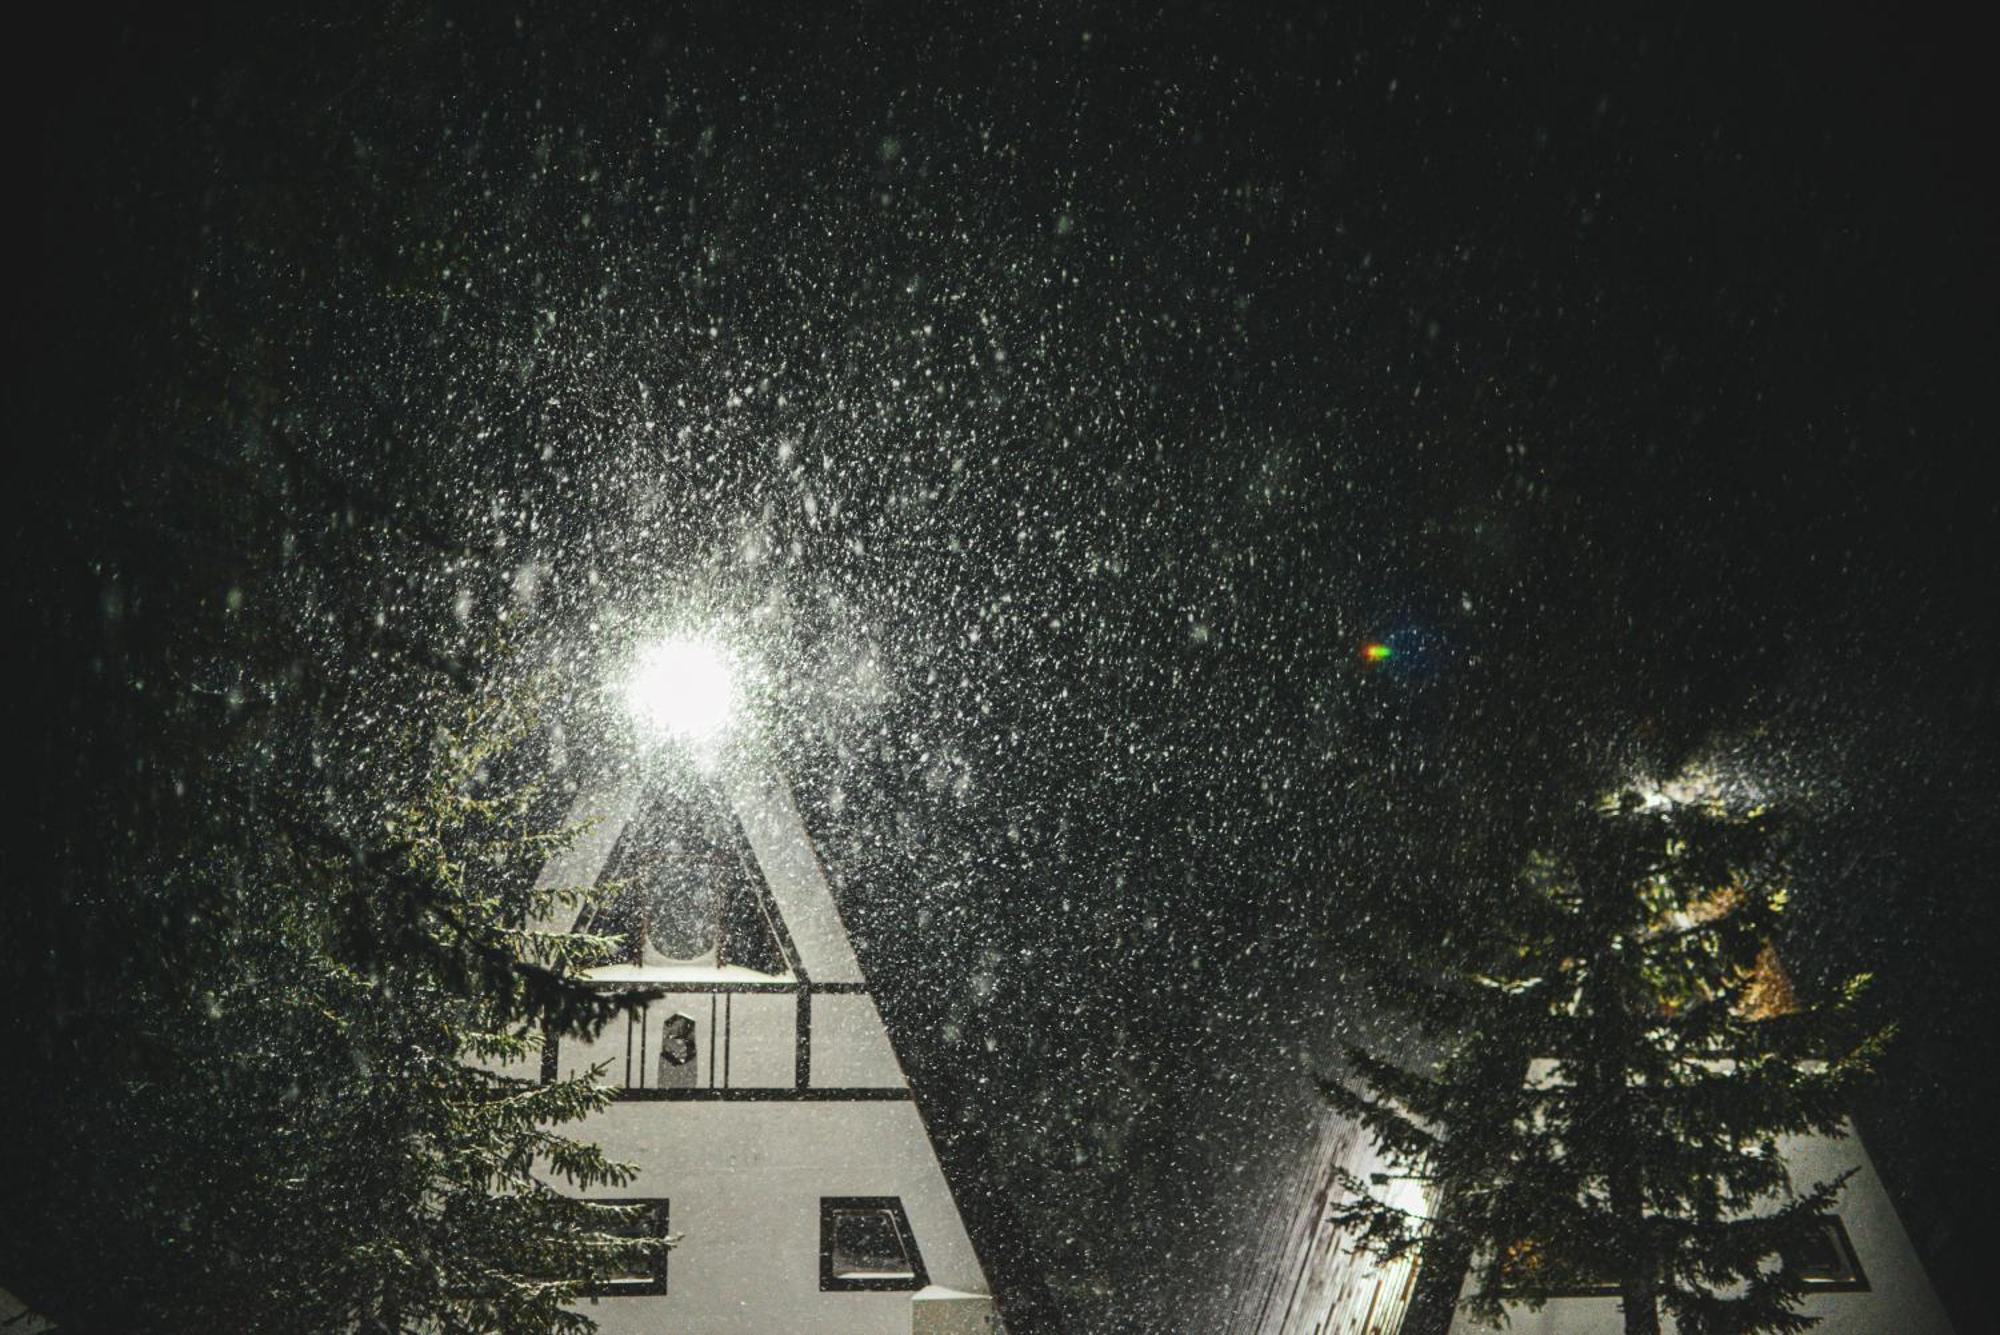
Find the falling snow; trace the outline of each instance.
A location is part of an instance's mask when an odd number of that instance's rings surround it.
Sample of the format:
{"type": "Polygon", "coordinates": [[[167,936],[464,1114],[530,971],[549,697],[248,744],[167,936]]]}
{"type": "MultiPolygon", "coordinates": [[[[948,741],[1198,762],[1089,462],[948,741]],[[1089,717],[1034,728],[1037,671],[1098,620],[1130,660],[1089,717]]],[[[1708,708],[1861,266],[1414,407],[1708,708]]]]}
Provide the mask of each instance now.
{"type": "MultiPolygon", "coordinates": [[[[389,762],[370,740],[411,708],[407,683],[478,661],[552,692],[538,757],[554,806],[620,746],[633,657],[661,636],[699,637],[737,669],[735,708],[779,753],[1014,1331],[1235,1330],[1278,1259],[1310,1248],[1289,1204],[1351,1132],[1328,1121],[1313,1080],[1380,1025],[1379,969],[1448,955],[1561,814],[1611,787],[1715,774],[1798,824],[1795,958],[1808,978],[1873,967],[1894,1010],[1941,1025],[1891,1060],[1892,1084],[1977,1041],[1995,839],[1994,508],[1951,460],[1974,431],[1953,265],[1972,262],[1951,173],[1908,159],[1924,112],[1825,91],[1832,55],[1766,34],[1520,32],[1451,6],[1379,25],[1320,11],[1250,20],[1194,11],[1068,24],[1045,10],[917,18],[864,9],[759,23],[633,7],[445,11],[395,4],[359,20],[264,19],[196,41],[148,27],[58,105],[49,241],[77,295],[47,309],[66,401],[37,409],[52,462],[36,578],[64,710],[35,764],[91,745],[55,792],[81,793],[146,693],[227,719],[295,702],[318,673],[341,677],[337,713],[273,743],[272,767],[345,787],[389,762]],[[279,659],[225,633],[253,616],[299,649],[279,659]],[[252,556],[198,565],[227,536],[252,556]]],[[[1972,1135],[1976,1087],[1927,1075],[1865,1111],[1915,1221],[1970,1227],[1929,1140],[1972,1135]],[[1920,1101],[1924,1131],[1890,1131],[1920,1101]]]]}

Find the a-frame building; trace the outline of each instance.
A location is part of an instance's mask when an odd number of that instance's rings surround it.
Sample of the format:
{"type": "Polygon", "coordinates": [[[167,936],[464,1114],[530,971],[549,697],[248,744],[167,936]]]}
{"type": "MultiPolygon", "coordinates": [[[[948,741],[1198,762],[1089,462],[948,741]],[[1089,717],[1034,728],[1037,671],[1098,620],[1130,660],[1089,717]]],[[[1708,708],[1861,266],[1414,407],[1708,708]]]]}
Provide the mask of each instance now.
{"type": "Polygon", "coordinates": [[[587,1043],[566,1039],[543,1053],[544,1078],[601,1068],[619,1098],[583,1130],[613,1157],[639,1165],[639,1179],[609,1198],[655,1201],[656,1226],[681,1238],[662,1270],[615,1280],[585,1308],[607,1333],[813,1332],[817,1335],[988,1335],[1003,1328],[988,1285],[789,788],[776,766],[737,746],[706,771],[683,765],[630,773],[580,794],[570,817],[587,831],[542,870],[545,885],[625,887],[575,927],[619,933],[631,952],[626,962],[593,971],[605,984],[642,985],[661,997],[587,1043]]]}

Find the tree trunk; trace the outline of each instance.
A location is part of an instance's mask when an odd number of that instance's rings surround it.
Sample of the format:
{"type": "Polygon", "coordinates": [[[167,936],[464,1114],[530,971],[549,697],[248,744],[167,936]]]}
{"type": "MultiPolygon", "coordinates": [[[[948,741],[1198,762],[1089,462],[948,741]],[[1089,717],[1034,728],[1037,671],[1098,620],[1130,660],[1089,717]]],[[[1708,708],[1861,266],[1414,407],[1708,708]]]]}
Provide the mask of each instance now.
{"type": "MultiPolygon", "coordinates": [[[[1608,1176],[1609,1202],[1619,1236],[1618,1257],[1624,1335],[1659,1335],[1660,1327],[1657,1309],[1658,1269],[1648,1231],[1640,1163],[1629,1154],[1629,1144],[1621,1144],[1608,1176]]],[[[1631,1126],[1630,1096],[1620,1072],[1609,1103],[1614,1112],[1613,1126],[1631,1126]]]]}
{"type": "Polygon", "coordinates": [[[1623,1059],[1637,1041],[1636,1023],[1627,1008],[1616,961],[1607,952],[1592,970],[1590,1008],[1596,1023],[1595,1043],[1598,1060],[1592,1063],[1590,1085],[1604,1125],[1616,1129],[1617,1138],[1611,1142],[1606,1181],[1616,1240],[1624,1335],[1661,1335],[1658,1313],[1658,1270],[1647,1224],[1642,1168],[1634,1153],[1629,1134],[1635,1131],[1636,1111],[1623,1059]]]}
{"type": "MultiPolygon", "coordinates": [[[[1630,1244],[1620,1280],[1624,1335],[1661,1335],[1658,1311],[1658,1278],[1649,1247],[1630,1244]]],[[[1631,1175],[1635,1197],[1637,1175],[1634,1171],[1631,1175]]],[[[1622,1193],[1614,1186],[1613,1197],[1614,1203],[1622,1193]]]]}
{"type": "Polygon", "coordinates": [[[1645,1285],[1646,1291],[1643,1296],[1634,1297],[1631,1285],[1628,1281],[1621,1304],[1624,1315],[1624,1335],[1660,1335],[1660,1327],[1655,1300],[1650,1283],[1645,1285]]]}

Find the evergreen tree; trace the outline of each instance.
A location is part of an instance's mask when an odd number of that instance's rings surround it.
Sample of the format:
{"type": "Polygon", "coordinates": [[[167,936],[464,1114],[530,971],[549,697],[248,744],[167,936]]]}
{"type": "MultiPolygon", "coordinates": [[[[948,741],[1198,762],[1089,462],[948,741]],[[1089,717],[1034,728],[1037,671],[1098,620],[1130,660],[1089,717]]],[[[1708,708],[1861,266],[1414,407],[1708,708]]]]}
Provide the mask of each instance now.
{"type": "Polygon", "coordinates": [[[1558,848],[1533,857],[1518,883],[1491,906],[1488,958],[1437,977],[1409,979],[1402,1000],[1448,1055],[1427,1070],[1351,1048],[1352,1079],[1323,1085],[1332,1106],[1361,1122],[1387,1158],[1424,1180],[1435,1204],[1428,1220],[1391,1205],[1367,1183],[1353,1180],[1335,1216],[1364,1249],[1392,1258],[1415,1250],[1472,1261],[1468,1310],[1497,1321],[1508,1298],[1535,1305],[1580,1286],[1616,1286],[1629,1335],[1657,1332],[1662,1308],[1685,1334],[1804,1331],[1815,1321],[1797,1311],[1804,1285],[1796,1260],[1845,1180],[1793,1184],[1779,1149],[1784,1136],[1843,1134],[1845,1105],[1887,1038],[1858,1024],[1854,1008],[1866,977],[1851,978],[1829,1004],[1804,1008],[1793,997],[1772,945],[1787,898],[1783,859],[1768,812],[1732,813],[1714,802],[1624,794],[1574,819],[1558,848]]]}
{"type": "Polygon", "coordinates": [[[559,891],[533,888],[560,797],[525,781],[546,768],[522,651],[498,654],[513,606],[453,593],[496,578],[474,555],[501,544],[457,522],[456,489],[429,452],[353,449],[261,369],[247,337],[189,350],[122,403],[76,470],[61,509],[43,509],[27,569],[41,680],[26,702],[34,786],[0,945],[0,1035],[10,1082],[0,1106],[0,1274],[7,1287],[72,1331],[516,1331],[589,1329],[588,1318],[565,1309],[597,1279],[657,1263],[662,1242],[623,1236],[644,1224],[640,1211],[577,1200],[631,1178],[567,1128],[609,1097],[585,1080],[529,1080],[541,1034],[591,1034],[634,998],[605,994],[580,976],[612,943],[533,932],[559,891]]]}
{"type": "Polygon", "coordinates": [[[533,791],[507,778],[508,760],[535,731],[506,697],[470,697],[454,726],[428,738],[428,762],[366,843],[272,785],[236,789],[218,774],[203,814],[146,882],[124,881],[125,909],[76,914],[119,970],[86,974],[91,995],[52,1026],[49,1052],[74,1064],[25,1072],[45,1116],[28,1125],[37,1154],[11,1157],[8,1252],[16,1282],[68,1329],[167,1331],[588,1331],[594,1323],[567,1309],[598,1279],[658,1264],[666,1241],[644,1236],[644,1209],[588,1202],[580,1194],[628,1185],[634,1173],[566,1129],[612,1098],[589,1074],[544,1083],[534,1072],[545,1033],[594,1033],[629,999],[598,992],[579,973],[616,950],[614,940],[535,929],[580,892],[535,884],[535,872],[561,836],[535,833],[533,791]],[[149,936],[137,925],[169,906],[191,926],[170,936],[149,936]]]}
{"type": "Polygon", "coordinates": [[[535,885],[535,873],[557,838],[533,832],[531,791],[492,778],[530,730],[504,700],[467,708],[461,732],[443,736],[416,798],[389,818],[373,847],[338,847],[281,816],[263,839],[243,830],[190,871],[189,902],[239,903],[203,941],[205,990],[170,987],[140,1006],[206,1039],[194,1065],[174,1079],[130,1090],[132,1115],[174,1128],[165,1144],[233,1165],[223,1183],[161,1166],[147,1216],[169,1211],[185,1221],[168,1247],[196,1264],[199,1278],[152,1318],[175,1328],[400,1331],[588,1331],[594,1323],[565,1310],[596,1278],[653,1264],[664,1242],[622,1236],[643,1223],[640,1209],[583,1202],[574,1193],[629,1184],[634,1172],[564,1130],[612,1098],[587,1075],[544,1083],[531,1073],[545,1033],[594,1032],[619,1004],[579,982],[579,970],[611,957],[614,941],[533,928],[576,892],[535,885]]]}

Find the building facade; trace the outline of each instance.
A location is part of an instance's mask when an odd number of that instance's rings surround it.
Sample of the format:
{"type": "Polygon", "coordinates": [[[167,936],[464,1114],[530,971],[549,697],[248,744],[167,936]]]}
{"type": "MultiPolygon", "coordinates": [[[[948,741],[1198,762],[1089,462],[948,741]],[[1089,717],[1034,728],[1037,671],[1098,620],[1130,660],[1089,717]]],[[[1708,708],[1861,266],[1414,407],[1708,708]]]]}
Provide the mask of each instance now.
{"type": "Polygon", "coordinates": [[[639,1166],[636,1182],[602,1198],[652,1202],[649,1227],[679,1239],[662,1268],[610,1281],[584,1308],[607,1334],[811,1331],[823,1335],[988,1335],[1002,1328],[997,1307],[790,790],[776,767],[738,748],[709,768],[666,765],[626,774],[580,795],[570,816],[586,832],[542,869],[548,886],[619,886],[573,921],[543,926],[615,934],[626,943],[626,959],[593,972],[606,986],[641,986],[659,997],[589,1041],[550,1043],[541,1056],[544,1079],[593,1071],[617,1089],[616,1102],[582,1129],[613,1157],[639,1166]]]}
{"type": "MultiPolygon", "coordinates": [[[[1387,1264],[1353,1253],[1352,1240],[1331,1224],[1328,1211],[1340,1200],[1342,1174],[1364,1179],[1392,1171],[1358,1125],[1328,1111],[1319,1118],[1311,1151],[1302,1157],[1296,1171],[1274,1192],[1228,1325],[1231,1335],[1398,1335],[1416,1280],[1414,1257],[1387,1264]]],[[[1418,1214],[1425,1209],[1424,1192],[1408,1179],[1389,1178],[1378,1190],[1418,1214]]]]}

